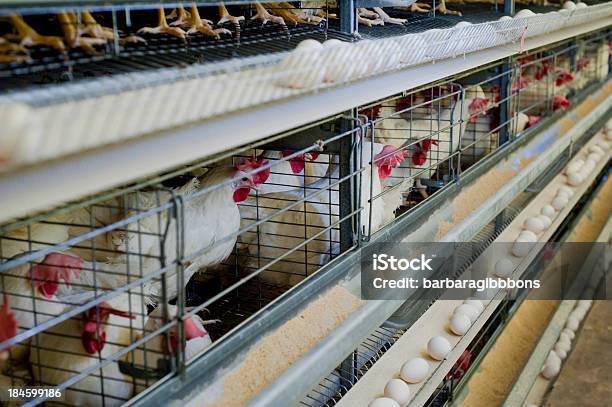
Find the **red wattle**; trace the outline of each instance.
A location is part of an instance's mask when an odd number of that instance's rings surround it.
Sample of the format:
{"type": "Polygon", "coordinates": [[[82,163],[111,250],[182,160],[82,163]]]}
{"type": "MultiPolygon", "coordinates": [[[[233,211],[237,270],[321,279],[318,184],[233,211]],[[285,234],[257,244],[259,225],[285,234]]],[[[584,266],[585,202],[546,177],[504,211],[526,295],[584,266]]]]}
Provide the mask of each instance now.
{"type": "Polygon", "coordinates": [[[245,201],[248,197],[250,190],[249,188],[239,188],[234,191],[233,195],[233,199],[235,203],[239,203],[245,201]]]}

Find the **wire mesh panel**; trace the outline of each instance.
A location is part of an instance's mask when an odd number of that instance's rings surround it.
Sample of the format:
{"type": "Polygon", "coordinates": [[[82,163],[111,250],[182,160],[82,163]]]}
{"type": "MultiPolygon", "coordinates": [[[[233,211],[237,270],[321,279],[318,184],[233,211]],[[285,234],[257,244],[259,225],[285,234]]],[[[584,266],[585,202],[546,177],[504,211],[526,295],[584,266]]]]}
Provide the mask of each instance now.
{"type": "Polygon", "coordinates": [[[8,359],[2,367],[3,383],[19,385],[45,385],[67,390],[63,402],[68,405],[120,405],[166,376],[180,373],[188,362],[290,288],[355,246],[360,207],[352,198],[362,170],[355,158],[365,130],[356,120],[333,119],[325,132],[317,126],[304,130],[313,133],[312,143],[304,141],[307,133],[291,133],[225,154],[225,158],[203,161],[126,188],[36,217],[4,226],[0,238],[0,286],[3,292],[0,350],[8,359]]]}

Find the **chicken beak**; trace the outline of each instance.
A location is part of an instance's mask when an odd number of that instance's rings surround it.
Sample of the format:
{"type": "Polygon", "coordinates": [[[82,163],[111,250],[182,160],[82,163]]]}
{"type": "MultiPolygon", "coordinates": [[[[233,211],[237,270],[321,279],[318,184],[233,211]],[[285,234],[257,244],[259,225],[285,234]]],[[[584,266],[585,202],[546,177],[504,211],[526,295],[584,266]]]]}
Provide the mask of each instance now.
{"type": "Polygon", "coordinates": [[[311,153],[306,153],[305,152],[304,157],[305,162],[306,160],[311,161],[313,160],[313,157],[311,153]]]}

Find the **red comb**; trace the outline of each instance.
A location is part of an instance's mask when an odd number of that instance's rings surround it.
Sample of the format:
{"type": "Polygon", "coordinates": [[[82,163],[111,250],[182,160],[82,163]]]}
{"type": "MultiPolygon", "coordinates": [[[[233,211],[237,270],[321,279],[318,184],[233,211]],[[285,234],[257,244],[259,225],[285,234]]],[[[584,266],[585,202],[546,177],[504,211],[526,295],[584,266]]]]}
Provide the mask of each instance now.
{"type": "Polygon", "coordinates": [[[83,262],[80,258],[62,253],[55,252],[47,255],[44,259],[42,263],[34,265],[30,270],[30,278],[34,287],[38,290],[41,295],[47,298],[51,298],[58,289],[60,279],[64,281],[70,287],[71,273],[74,273],[77,278],[80,274],[83,262]]]}
{"type": "Polygon", "coordinates": [[[557,75],[555,82],[556,86],[561,86],[566,83],[570,82],[574,79],[570,72],[566,70],[564,70],[557,75]]]}
{"type": "Polygon", "coordinates": [[[579,71],[580,71],[590,64],[590,59],[586,58],[582,58],[577,61],[577,65],[576,70],[579,71]]]}
{"type": "Polygon", "coordinates": [[[106,332],[104,326],[111,314],[131,319],[135,319],[135,316],[127,312],[114,309],[108,303],[104,302],[97,306],[86,311],[85,313],[85,322],[81,338],[82,343],[84,348],[87,353],[92,354],[99,352],[104,348],[106,340],[106,332]]]}
{"type": "MultiPolygon", "coordinates": [[[[3,303],[0,309],[0,343],[1,343],[13,337],[17,334],[18,330],[18,325],[15,317],[10,307],[11,297],[4,293],[3,299],[3,303]]],[[[2,350],[2,351],[6,351],[10,349],[10,348],[2,350]]]]}
{"type": "Polygon", "coordinates": [[[395,110],[398,112],[403,111],[411,107],[412,105],[412,97],[410,96],[406,96],[408,97],[401,98],[397,101],[395,110]]]}
{"type": "Polygon", "coordinates": [[[568,109],[571,105],[571,103],[566,97],[558,95],[557,95],[553,97],[553,111],[559,110],[560,109],[564,110],[568,109]]]}
{"type": "Polygon", "coordinates": [[[379,104],[369,108],[361,110],[360,112],[361,114],[366,116],[370,121],[373,121],[377,119],[380,113],[380,111],[382,107],[383,106],[379,104]]]}
{"type": "MultiPolygon", "coordinates": [[[[235,168],[238,170],[248,173],[268,164],[267,160],[260,159],[254,156],[250,159],[245,159],[240,162],[235,168]]],[[[268,169],[258,172],[252,175],[253,182],[258,185],[265,183],[268,178],[270,174],[270,169],[268,169]]]]}
{"type": "Polygon", "coordinates": [[[392,169],[400,165],[409,153],[405,150],[400,150],[391,145],[385,145],[380,153],[374,157],[374,162],[378,169],[378,174],[380,179],[383,180],[388,177],[391,173],[392,169]]]}

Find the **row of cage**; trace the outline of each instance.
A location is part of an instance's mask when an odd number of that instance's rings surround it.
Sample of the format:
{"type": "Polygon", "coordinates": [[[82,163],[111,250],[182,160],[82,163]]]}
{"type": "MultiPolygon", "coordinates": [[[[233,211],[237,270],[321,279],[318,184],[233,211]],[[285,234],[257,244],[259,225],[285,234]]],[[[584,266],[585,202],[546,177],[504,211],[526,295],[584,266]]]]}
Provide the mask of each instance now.
{"type": "MultiPolygon", "coordinates": [[[[135,40],[103,55],[90,55],[81,49],[63,53],[34,41],[43,37],[45,42],[61,41],[62,36],[38,34],[33,27],[37,22],[44,27],[50,25],[48,16],[38,15],[28,21],[16,15],[8,16],[8,21],[0,22],[7,31],[0,43],[0,49],[6,49],[9,57],[16,57],[14,49],[31,45],[31,60],[11,62],[0,66],[0,86],[5,92],[0,98],[0,120],[5,124],[0,131],[0,149],[4,158],[0,164],[0,170],[8,170],[85,151],[251,107],[282,100],[389,72],[465,55],[478,50],[510,44],[520,50],[525,39],[555,31],[561,28],[604,19],[612,12],[612,8],[606,3],[571,11],[566,10],[471,24],[468,20],[454,26],[383,38],[357,40],[349,33],[312,25],[287,28],[287,35],[280,38],[273,34],[273,23],[260,27],[244,27],[239,47],[228,39],[209,40],[197,37],[185,42],[171,35],[148,32],[146,43],[135,40]]],[[[91,40],[98,40],[122,46],[124,28],[125,16],[107,15],[106,19],[114,24],[112,28],[103,26],[89,12],[77,10],[71,12],[66,24],[58,24],[55,28],[75,25],[74,31],[91,40]],[[90,31],[103,38],[91,36],[90,31]]],[[[139,24],[152,29],[148,18],[154,18],[155,10],[145,10],[148,16],[139,24]]],[[[134,14],[128,21],[139,22],[134,14]]]]}
{"type": "MultiPolygon", "coordinates": [[[[181,374],[189,364],[250,318],[258,318],[267,305],[372,236],[460,179],[461,175],[525,134],[525,130],[573,102],[584,88],[607,80],[609,53],[605,34],[586,41],[571,42],[529,54],[512,64],[503,61],[462,78],[454,78],[364,106],[337,117],[179,168],[173,171],[33,217],[6,224],[0,230],[0,285],[3,294],[0,316],[0,346],[3,386],[45,385],[65,389],[64,398],[52,402],[67,405],[120,405],[164,378],[181,374]]],[[[46,401],[43,397],[29,401],[32,406],[46,401]]]]}

